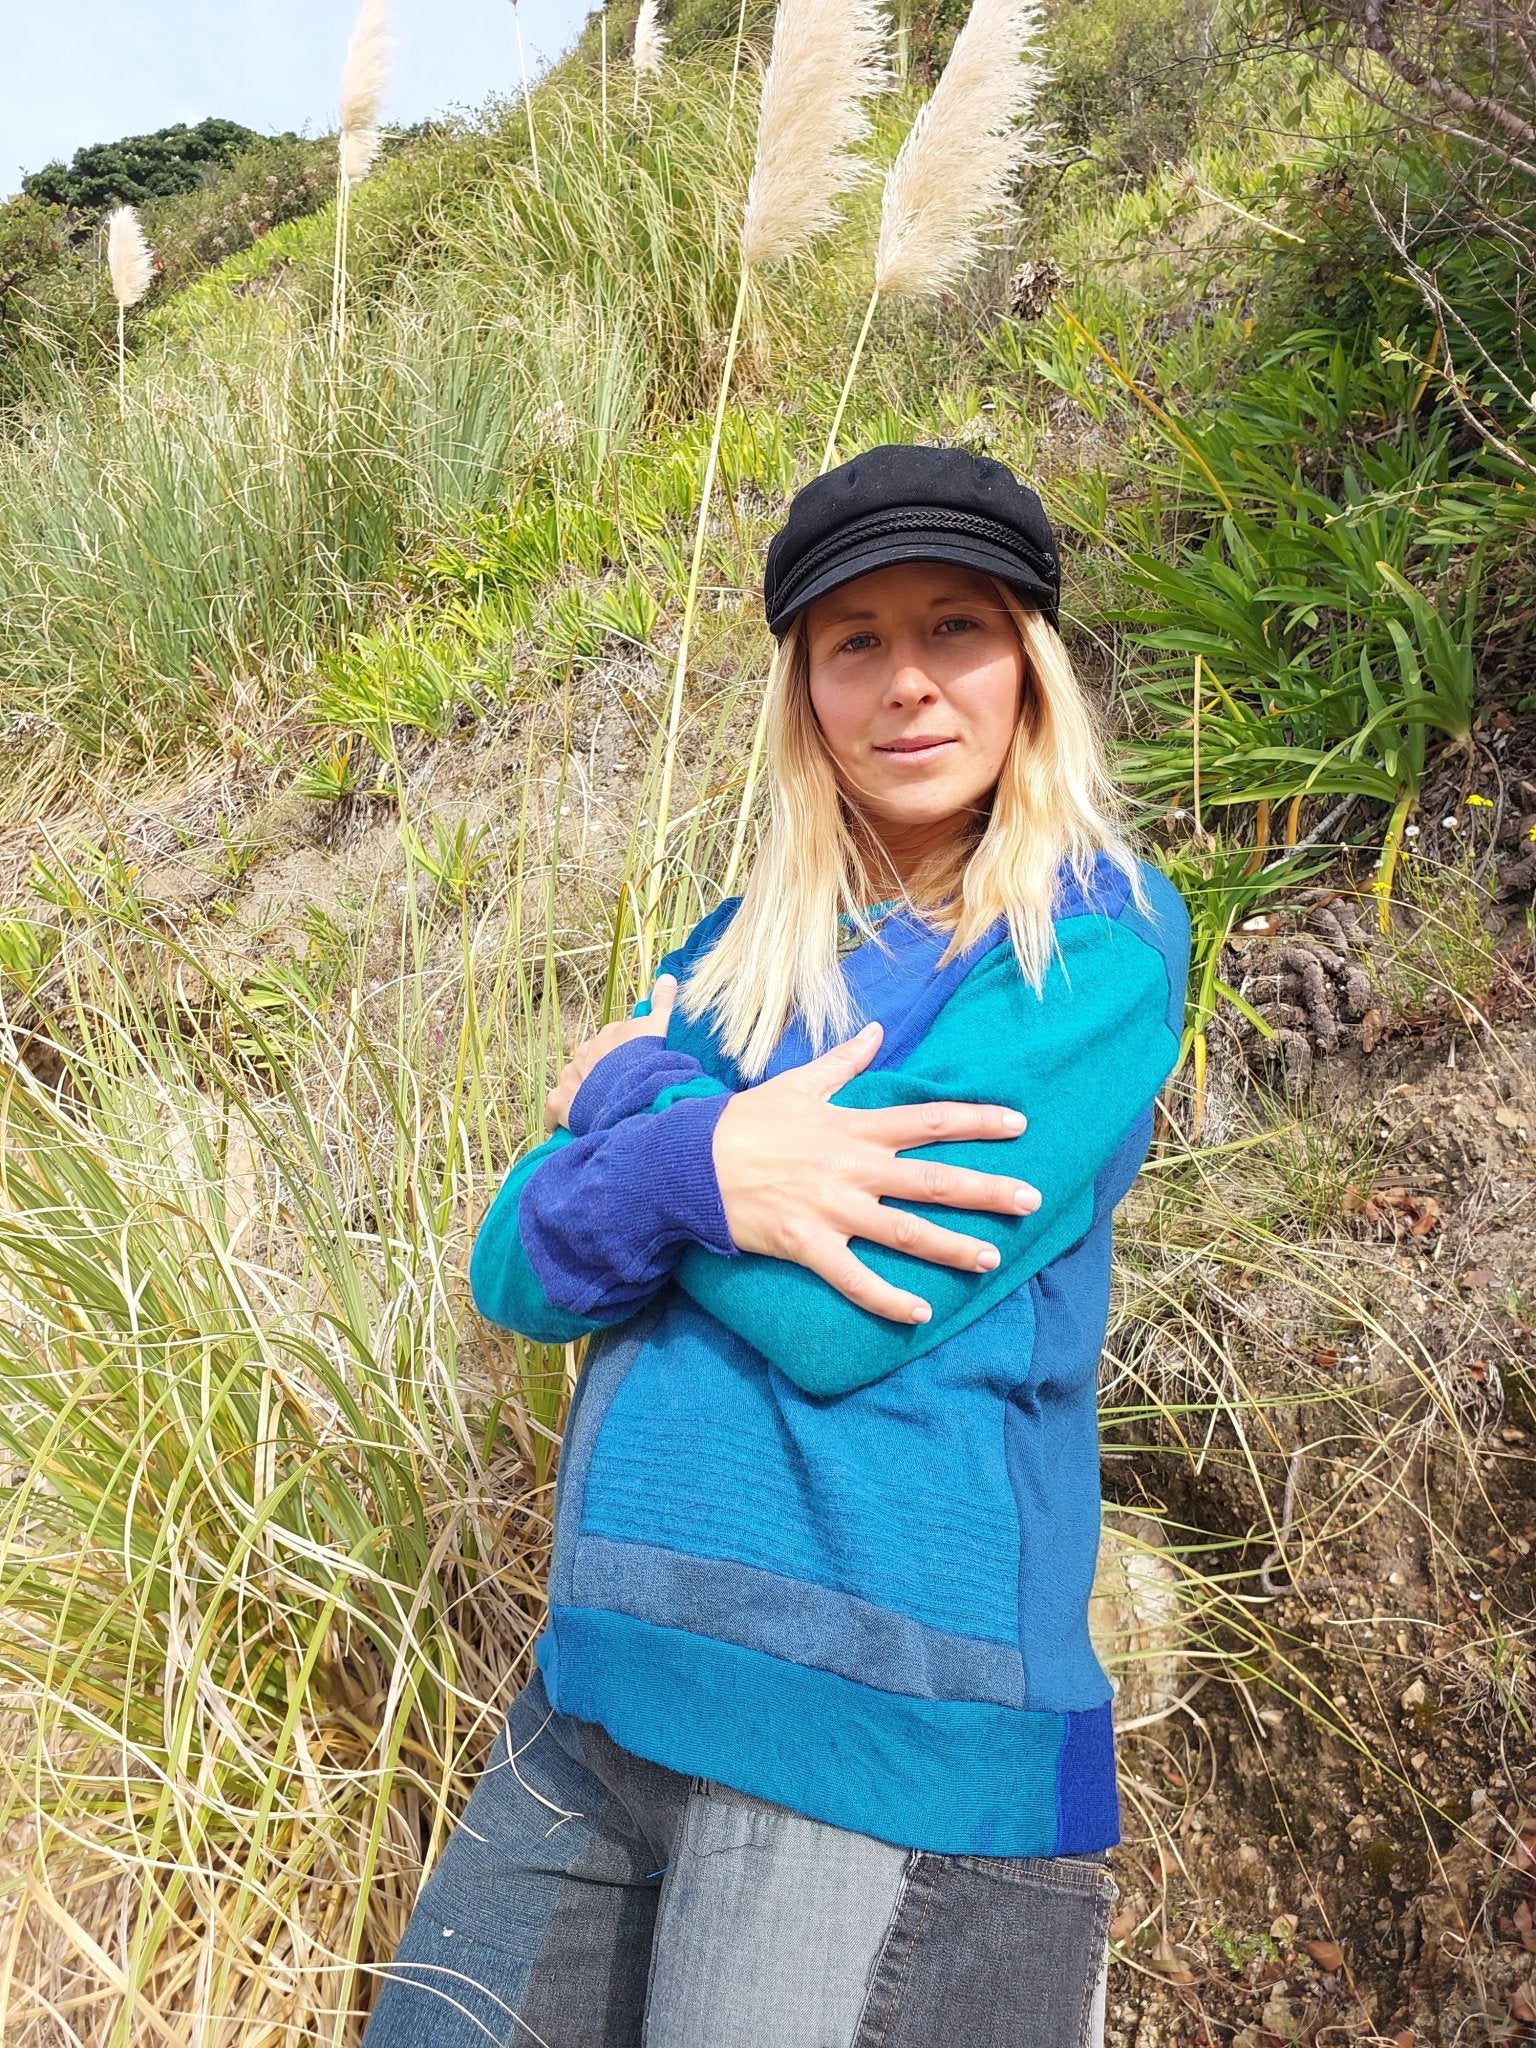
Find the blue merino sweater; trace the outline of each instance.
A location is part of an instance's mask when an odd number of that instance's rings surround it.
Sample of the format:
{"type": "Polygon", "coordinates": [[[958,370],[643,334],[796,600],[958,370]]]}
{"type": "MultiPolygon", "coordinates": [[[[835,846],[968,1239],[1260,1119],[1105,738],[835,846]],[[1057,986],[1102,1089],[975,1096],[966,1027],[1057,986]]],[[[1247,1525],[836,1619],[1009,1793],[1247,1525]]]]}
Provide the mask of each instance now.
{"type": "MultiPolygon", "coordinates": [[[[842,962],[860,1013],[885,1025],[878,1055],[832,1099],[852,1108],[946,1099],[1009,1103],[1029,1118],[1019,1138],[928,1146],[908,1154],[1022,1176],[1042,1190],[1040,1209],[1019,1217],[912,1204],[919,1213],[997,1244],[1002,1260],[992,1273],[961,1272],[855,1239],[858,1257],[933,1305],[927,1324],[901,1325],[854,1306],[808,1269],[733,1246],[711,1160],[714,1123],[743,1079],[705,1027],[673,1012],[667,1036],[624,1042],[588,1072],[564,1128],[512,1166],[479,1231],[469,1263],[474,1302],[488,1319],[542,1341],[592,1337],[574,1396],[558,1474],[548,1620],[535,1649],[552,1703],[645,1757],[895,1844],[946,1853],[1026,1857],[1103,1849],[1119,1841],[1110,1687],[1086,1628],[1101,1523],[1095,1378],[1108,1308],[1111,1216],[1146,1156],[1155,1095],[1177,1058],[1187,969],[1188,919],[1178,895],[1155,868],[1142,867],[1150,916],[1102,856],[1086,893],[1062,870],[1056,913],[1057,954],[1039,995],[1021,975],[1004,920],[938,972],[945,937],[903,911],[842,962]]],[[[738,907],[733,897],[705,918],[661,966],[683,979],[738,907]]],[[[798,1023],[775,1049],[770,1075],[813,1056],[798,1023]]]]}

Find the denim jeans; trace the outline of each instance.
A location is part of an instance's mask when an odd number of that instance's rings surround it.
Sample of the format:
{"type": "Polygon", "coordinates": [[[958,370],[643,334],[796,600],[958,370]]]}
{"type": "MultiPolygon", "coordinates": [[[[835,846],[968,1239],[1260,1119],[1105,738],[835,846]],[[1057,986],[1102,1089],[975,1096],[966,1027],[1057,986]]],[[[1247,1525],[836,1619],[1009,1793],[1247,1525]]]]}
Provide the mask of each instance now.
{"type": "Polygon", "coordinates": [[[620,1748],[599,1725],[556,1713],[534,1666],[382,1979],[363,2048],[1101,2048],[1109,1914],[1119,1891],[1101,1854],[1032,1859],[932,1854],[839,1829],[703,1778],[682,1776],[620,1748]]]}

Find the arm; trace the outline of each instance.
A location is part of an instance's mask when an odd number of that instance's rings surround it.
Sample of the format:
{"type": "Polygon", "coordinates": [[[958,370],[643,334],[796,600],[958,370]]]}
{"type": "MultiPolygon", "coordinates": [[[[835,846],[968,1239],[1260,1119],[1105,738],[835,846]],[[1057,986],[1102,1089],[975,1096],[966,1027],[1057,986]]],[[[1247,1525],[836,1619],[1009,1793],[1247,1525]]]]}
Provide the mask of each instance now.
{"type": "MultiPolygon", "coordinates": [[[[724,1258],[735,1254],[712,1169],[711,1139],[730,1090],[687,1053],[669,1049],[661,1036],[641,1036],[620,1044],[595,1061],[569,1104],[568,1123],[512,1166],[480,1227],[471,1251],[469,1274],[474,1305],[488,1320],[542,1342],[571,1342],[633,1312],[665,1283],[684,1244],[695,1238],[724,1258]]],[[[679,975],[721,921],[717,911],[659,964],[658,975],[679,975]]],[[[650,1014],[649,999],[635,1006],[636,1018],[650,1014]]]]}
{"type": "MultiPolygon", "coordinates": [[[[930,1265],[898,1250],[857,1239],[859,1258],[883,1278],[920,1292],[933,1308],[928,1323],[904,1325],[856,1306],[803,1266],[751,1253],[724,1262],[698,1246],[686,1249],[675,1270],[680,1286],[808,1391],[829,1396],[876,1380],[964,1328],[1079,1240],[1092,1224],[1099,1196],[1124,1193],[1126,1148],[1177,1058],[1187,956],[1188,917],[1170,884],[1147,872],[1157,925],[1129,906],[1118,921],[1093,914],[1065,919],[1057,927],[1063,957],[1051,966],[1040,998],[1022,978],[1010,946],[997,946],[979,962],[902,1067],[859,1074],[833,1098],[843,1108],[947,1100],[992,1101],[1014,1106],[1030,1119],[1022,1137],[917,1147],[902,1156],[1024,1177],[1041,1189],[1041,1207],[1026,1215],[978,1212],[967,1217],[966,1231],[997,1246],[1001,1263],[990,1273],[930,1265]]],[[[945,1213],[927,1204],[898,1203],[936,1221],[945,1213]]]]}
{"type": "Polygon", "coordinates": [[[577,1340],[602,1326],[601,1321],[580,1317],[558,1307],[549,1297],[529,1261],[519,1230],[519,1207],[529,1179],[545,1163],[574,1140],[574,1134],[563,1128],[517,1161],[508,1172],[473,1241],[469,1263],[470,1292],[477,1311],[489,1321],[539,1342],[562,1343],[577,1340]]]}
{"type": "Polygon", "coordinates": [[[567,1341],[632,1314],[667,1282],[685,1244],[699,1243],[726,1262],[736,1255],[721,1203],[710,1154],[713,1127],[729,1093],[711,1082],[708,1094],[684,1094],[653,1114],[632,1115],[606,1129],[558,1132],[512,1169],[483,1224],[471,1255],[470,1276],[476,1307],[489,1319],[541,1341],[567,1341]]]}

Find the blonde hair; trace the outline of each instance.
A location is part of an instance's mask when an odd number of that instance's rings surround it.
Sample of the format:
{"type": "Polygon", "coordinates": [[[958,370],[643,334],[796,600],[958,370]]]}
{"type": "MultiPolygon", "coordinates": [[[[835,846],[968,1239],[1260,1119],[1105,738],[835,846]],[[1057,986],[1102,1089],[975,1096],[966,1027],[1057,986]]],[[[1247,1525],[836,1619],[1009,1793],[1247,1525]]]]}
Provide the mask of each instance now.
{"type": "Polygon", "coordinates": [[[697,1020],[708,1008],[720,1046],[748,1078],[761,1074],[792,1016],[799,1013],[817,1050],[853,1034],[860,1022],[837,958],[838,914],[847,911],[861,937],[878,939],[865,913],[865,886],[889,880],[888,894],[917,909],[934,929],[951,934],[939,966],[972,944],[1003,915],[1022,971],[1038,993],[1056,948],[1052,918],[1062,862],[1085,889],[1101,852],[1126,875],[1137,903],[1145,907],[1144,887],[1120,821],[1120,800],[1105,770],[1102,734],[1059,635],[1040,612],[1025,608],[1010,588],[991,578],[1001,596],[1023,651],[1025,672],[1019,717],[995,787],[976,809],[973,831],[922,865],[906,889],[854,798],[840,782],[812,706],[805,610],[796,617],[777,649],[767,681],[770,819],[736,912],[720,938],[693,968],[677,997],[684,1016],[697,1020]]]}

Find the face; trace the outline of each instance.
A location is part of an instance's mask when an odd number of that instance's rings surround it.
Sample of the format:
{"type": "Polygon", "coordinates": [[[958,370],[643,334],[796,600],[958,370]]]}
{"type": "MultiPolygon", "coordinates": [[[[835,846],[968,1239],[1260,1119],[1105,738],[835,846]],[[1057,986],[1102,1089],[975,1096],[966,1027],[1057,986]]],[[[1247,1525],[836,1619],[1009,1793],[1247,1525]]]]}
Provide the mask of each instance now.
{"type": "Polygon", "coordinates": [[[841,780],[877,828],[933,828],[952,818],[957,822],[995,787],[1021,708],[1024,661],[1018,637],[994,584],[979,572],[938,563],[890,565],[841,585],[810,605],[807,620],[811,706],[841,780]]]}

